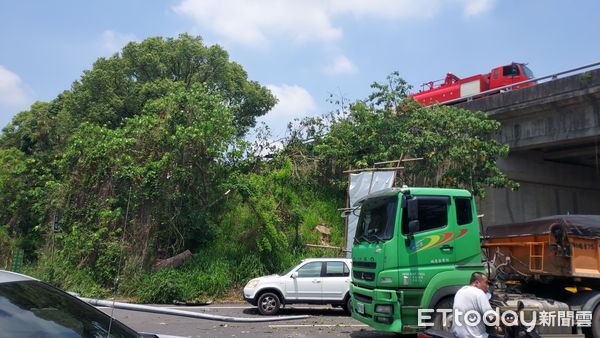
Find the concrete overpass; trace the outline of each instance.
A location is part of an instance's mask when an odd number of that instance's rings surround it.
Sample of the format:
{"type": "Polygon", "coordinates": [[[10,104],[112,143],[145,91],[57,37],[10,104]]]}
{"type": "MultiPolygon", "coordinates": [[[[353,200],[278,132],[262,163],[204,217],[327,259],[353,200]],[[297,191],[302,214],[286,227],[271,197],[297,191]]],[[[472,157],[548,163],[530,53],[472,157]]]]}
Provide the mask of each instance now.
{"type": "Polygon", "coordinates": [[[514,222],[556,214],[576,213],[583,214],[600,214],[600,68],[567,77],[546,82],[530,87],[489,96],[456,105],[462,108],[487,112],[489,117],[500,122],[502,127],[497,139],[510,146],[509,157],[498,161],[499,167],[512,179],[520,183],[520,188],[517,192],[506,189],[488,189],[486,198],[480,202],[479,213],[485,214],[484,225],[514,222]]]}

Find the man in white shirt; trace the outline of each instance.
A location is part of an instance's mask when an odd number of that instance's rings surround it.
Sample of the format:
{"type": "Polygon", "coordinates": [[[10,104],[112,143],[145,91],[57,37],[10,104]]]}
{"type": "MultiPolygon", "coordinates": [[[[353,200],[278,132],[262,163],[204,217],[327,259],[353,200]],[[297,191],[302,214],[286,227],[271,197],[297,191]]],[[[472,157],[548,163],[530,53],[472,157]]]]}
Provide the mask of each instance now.
{"type": "Polygon", "coordinates": [[[491,307],[486,294],[489,289],[488,279],[486,275],[481,273],[476,272],[472,274],[469,285],[462,287],[455,295],[453,307],[453,320],[452,333],[459,338],[487,338],[486,327],[484,323],[484,316],[490,315],[493,311],[491,307]]]}

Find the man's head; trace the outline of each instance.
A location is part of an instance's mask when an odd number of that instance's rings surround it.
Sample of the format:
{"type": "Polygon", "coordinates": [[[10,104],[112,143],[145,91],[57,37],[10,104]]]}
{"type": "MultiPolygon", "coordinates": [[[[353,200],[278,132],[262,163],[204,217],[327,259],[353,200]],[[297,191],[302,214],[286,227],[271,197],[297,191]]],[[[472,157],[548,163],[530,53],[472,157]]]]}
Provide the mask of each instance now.
{"type": "Polygon", "coordinates": [[[471,276],[470,281],[470,285],[471,285],[480,289],[485,293],[489,290],[488,278],[485,274],[477,272],[474,272],[471,276]]]}

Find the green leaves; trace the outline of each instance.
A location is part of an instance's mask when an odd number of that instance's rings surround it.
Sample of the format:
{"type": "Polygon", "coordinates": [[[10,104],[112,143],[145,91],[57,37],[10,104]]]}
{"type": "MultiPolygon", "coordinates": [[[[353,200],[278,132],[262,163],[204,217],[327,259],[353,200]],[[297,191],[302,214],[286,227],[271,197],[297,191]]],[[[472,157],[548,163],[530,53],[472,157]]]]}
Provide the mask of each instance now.
{"type": "MultiPolygon", "coordinates": [[[[228,153],[232,149],[239,150],[238,141],[255,122],[256,117],[263,115],[277,102],[267,88],[248,79],[247,74],[239,64],[230,61],[227,52],[219,46],[205,46],[201,38],[183,34],[176,38],[150,38],[140,42],[130,42],[122,51],[108,58],[100,58],[71,87],[49,103],[35,103],[30,109],[17,115],[0,137],[0,151],[8,151],[0,155],[6,157],[4,167],[0,167],[0,218],[14,233],[23,234],[34,228],[43,236],[56,214],[66,230],[76,223],[98,235],[98,243],[109,240],[113,230],[127,223],[131,226],[131,235],[142,256],[151,257],[150,245],[173,252],[184,246],[191,239],[197,245],[210,239],[211,227],[207,207],[222,192],[219,188],[229,169],[221,166],[228,161],[239,161],[240,152],[228,153]],[[125,219],[127,204],[132,208],[129,218],[125,219]]],[[[93,251],[85,260],[92,261],[97,258],[93,251]]],[[[96,245],[91,251],[103,250],[96,245]]]]}
{"type": "MultiPolygon", "coordinates": [[[[202,210],[208,205],[222,176],[219,164],[228,148],[236,140],[232,114],[221,96],[209,92],[203,85],[195,84],[188,87],[177,83],[163,97],[151,100],[145,105],[143,113],[123,121],[122,126],[115,129],[84,123],[72,137],[60,162],[61,171],[68,180],[64,190],[76,195],[77,208],[65,213],[66,221],[76,222],[82,219],[89,220],[91,228],[105,226],[112,231],[125,222],[123,212],[130,203],[131,209],[132,236],[141,231],[150,231],[151,237],[140,243],[140,250],[145,250],[151,240],[166,241],[165,246],[171,245],[173,230],[182,236],[184,240],[198,231],[206,237],[207,227],[198,227],[198,223],[205,223],[194,210],[202,210]],[[115,214],[119,217],[107,217],[115,214]]],[[[183,247],[183,241],[173,248],[175,252],[183,247]]],[[[105,236],[98,240],[107,240],[105,236]]]]}
{"type": "MultiPolygon", "coordinates": [[[[396,160],[402,157],[424,157],[421,161],[405,163],[397,183],[415,186],[434,186],[469,189],[480,195],[484,195],[486,187],[517,187],[496,167],[496,159],[507,155],[508,147],[494,140],[493,136],[500,128],[499,122],[488,119],[485,113],[469,111],[450,106],[423,107],[407,98],[409,87],[394,71],[384,84],[375,82],[372,86],[376,91],[365,101],[357,101],[351,104],[346,115],[336,119],[330,119],[324,132],[309,145],[292,140],[288,143],[288,147],[296,147],[293,153],[301,153],[304,158],[311,156],[319,163],[314,167],[323,168],[312,174],[335,185],[344,186],[346,179],[341,173],[345,169],[365,168],[382,161],[396,160]]],[[[292,131],[292,137],[302,137],[300,133],[292,131]]],[[[312,123],[322,129],[321,121],[312,123]]],[[[293,156],[294,164],[298,163],[298,156],[293,156]]],[[[304,124],[312,124],[311,120],[305,120],[304,124]]]]}

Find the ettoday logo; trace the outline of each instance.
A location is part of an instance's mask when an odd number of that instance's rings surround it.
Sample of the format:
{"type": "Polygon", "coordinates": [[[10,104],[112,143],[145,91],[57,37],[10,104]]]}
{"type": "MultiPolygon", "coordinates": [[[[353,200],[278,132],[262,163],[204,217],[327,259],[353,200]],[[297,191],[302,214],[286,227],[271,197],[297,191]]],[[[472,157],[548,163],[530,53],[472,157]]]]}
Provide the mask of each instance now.
{"type": "Polygon", "coordinates": [[[531,332],[537,326],[555,327],[556,326],[571,327],[575,326],[582,327],[591,327],[592,315],[591,311],[522,311],[518,313],[512,310],[508,310],[500,312],[499,307],[494,310],[485,312],[483,315],[474,310],[463,312],[458,310],[446,309],[418,309],[418,326],[425,327],[430,327],[434,325],[432,320],[434,313],[440,313],[442,316],[442,324],[445,328],[451,325],[459,325],[476,326],[482,323],[487,326],[497,327],[500,326],[515,326],[520,325],[526,328],[527,332],[531,332]]]}

